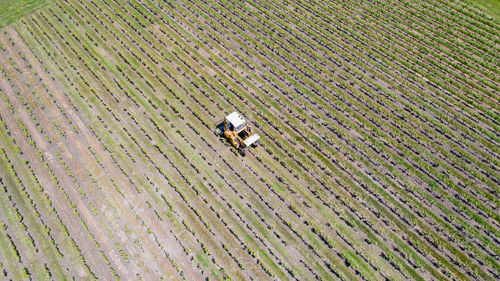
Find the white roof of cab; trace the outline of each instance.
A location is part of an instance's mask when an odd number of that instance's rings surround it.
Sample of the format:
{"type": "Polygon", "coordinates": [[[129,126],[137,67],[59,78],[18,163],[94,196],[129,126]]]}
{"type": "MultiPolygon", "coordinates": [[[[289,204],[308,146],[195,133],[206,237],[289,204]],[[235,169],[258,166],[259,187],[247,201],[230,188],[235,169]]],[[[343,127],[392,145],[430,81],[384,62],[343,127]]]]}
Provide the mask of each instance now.
{"type": "Polygon", "coordinates": [[[237,128],[241,125],[245,123],[245,121],[240,114],[236,112],[233,112],[226,116],[227,121],[231,123],[235,128],[237,128]]]}

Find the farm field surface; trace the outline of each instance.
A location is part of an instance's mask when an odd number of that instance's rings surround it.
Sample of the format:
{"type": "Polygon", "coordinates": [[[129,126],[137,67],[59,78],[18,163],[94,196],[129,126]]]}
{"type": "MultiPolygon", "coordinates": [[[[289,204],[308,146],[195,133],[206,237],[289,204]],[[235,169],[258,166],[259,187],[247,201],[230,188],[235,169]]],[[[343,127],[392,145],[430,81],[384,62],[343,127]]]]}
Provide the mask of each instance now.
{"type": "Polygon", "coordinates": [[[0,21],[10,24],[0,28],[0,280],[463,280],[500,280],[500,160],[499,73],[500,67],[498,5],[493,15],[471,1],[441,0],[302,1],[94,0],[58,0],[25,2],[30,15],[15,14],[0,21]],[[244,158],[225,140],[214,134],[215,125],[232,111],[240,112],[261,138],[259,147],[250,148],[244,158]]]}

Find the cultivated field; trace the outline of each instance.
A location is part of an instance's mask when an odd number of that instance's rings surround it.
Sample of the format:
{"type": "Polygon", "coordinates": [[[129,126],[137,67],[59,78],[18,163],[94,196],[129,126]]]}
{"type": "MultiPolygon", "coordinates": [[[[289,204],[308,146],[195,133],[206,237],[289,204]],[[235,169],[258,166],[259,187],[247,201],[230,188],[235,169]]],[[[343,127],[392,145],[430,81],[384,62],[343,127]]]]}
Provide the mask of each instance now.
{"type": "Polygon", "coordinates": [[[4,280],[114,280],[275,280],[500,280],[499,143],[500,26],[497,18],[467,1],[440,0],[402,1],[261,1],[54,0],[0,30],[0,279],[4,280]],[[215,123],[234,110],[241,112],[261,138],[261,146],[249,150],[243,158],[227,142],[214,135],[215,123]]]}

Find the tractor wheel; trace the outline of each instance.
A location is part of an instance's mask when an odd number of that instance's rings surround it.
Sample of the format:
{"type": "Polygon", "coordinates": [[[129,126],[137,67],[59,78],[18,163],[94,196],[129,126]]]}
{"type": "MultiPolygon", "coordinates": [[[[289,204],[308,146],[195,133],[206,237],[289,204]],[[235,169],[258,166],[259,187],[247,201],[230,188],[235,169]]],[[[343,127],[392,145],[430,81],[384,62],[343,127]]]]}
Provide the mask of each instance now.
{"type": "Polygon", "coordinates": [[[246,152],[244,148],[240,146],[238,149],[239,153],[243,156],[247,155],[246,154],[246,152]]]}

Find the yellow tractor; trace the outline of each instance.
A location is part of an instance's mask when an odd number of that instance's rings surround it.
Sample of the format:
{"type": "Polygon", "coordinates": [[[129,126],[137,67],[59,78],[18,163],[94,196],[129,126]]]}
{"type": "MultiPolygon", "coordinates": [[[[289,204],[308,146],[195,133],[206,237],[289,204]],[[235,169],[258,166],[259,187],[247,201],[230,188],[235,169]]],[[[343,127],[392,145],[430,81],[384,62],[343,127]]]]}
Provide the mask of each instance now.
{"type": "Polygon", "coordinates": [[[218,124],[216,130],[216,134],[229,140],[231,144],[235,147],[242,156],[246,155],[245,149],[250,146],[257,146],[260,137],[256,134],[252,134],[252,130],[250,126],[248,126],[246,122],[239,113],[233,112],[226,116],[224,120],[218,124]]]}

